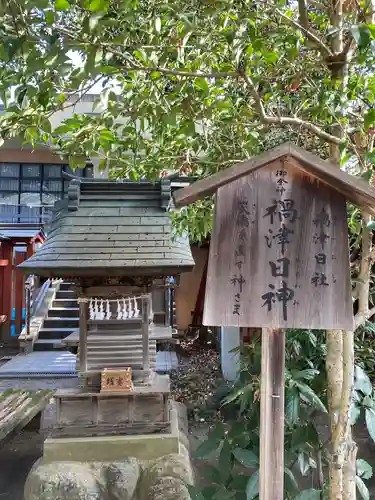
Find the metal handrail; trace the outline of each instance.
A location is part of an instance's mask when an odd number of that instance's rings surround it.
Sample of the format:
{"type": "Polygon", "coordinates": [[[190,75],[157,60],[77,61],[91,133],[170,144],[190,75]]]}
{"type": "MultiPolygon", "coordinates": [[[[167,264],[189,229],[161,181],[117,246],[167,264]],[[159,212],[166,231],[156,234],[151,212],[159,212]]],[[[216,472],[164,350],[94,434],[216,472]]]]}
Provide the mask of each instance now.
{"type": "Polygon", "coordinates": [[[49,279],[38,289],[35,284],[36,282],[36,277],[33,275],[29,275],[25,282],[25,323],[24,330],[28,339],[30,332],[31,317],[37,312],[40,306],[43,302],[47,291],[51,285],[52,281],[49,279]]]}

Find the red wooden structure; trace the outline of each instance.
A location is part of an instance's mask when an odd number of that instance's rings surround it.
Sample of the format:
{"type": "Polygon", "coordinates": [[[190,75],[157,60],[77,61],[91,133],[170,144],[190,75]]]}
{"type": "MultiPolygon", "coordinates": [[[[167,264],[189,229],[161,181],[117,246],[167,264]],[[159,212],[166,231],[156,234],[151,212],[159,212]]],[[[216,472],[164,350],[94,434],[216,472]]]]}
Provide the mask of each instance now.
{"type": "Polygon", "coordinates": [[[35,253],[37,247],[45,241],[45,236],[40,227],[33,224],[8,224],[0,226],[0,339],[3,344],[16,344],[18,336],[22,329],[22,325],[24,302],[24,291],[25,277],[17,267],[20,264],[35,253]]]}

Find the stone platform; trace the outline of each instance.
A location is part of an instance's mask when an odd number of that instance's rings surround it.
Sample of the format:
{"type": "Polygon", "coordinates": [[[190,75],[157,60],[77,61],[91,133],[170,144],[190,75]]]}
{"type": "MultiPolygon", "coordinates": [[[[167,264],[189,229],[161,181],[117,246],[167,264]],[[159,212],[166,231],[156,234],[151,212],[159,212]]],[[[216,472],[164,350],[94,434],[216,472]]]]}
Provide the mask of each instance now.
{"type": "Polygon", "coordinates": [[[25,487],[25,500],[168,500],[190,500],[187,484],[193,484],[193,476],[188,450],[186,410],[184,406],[177,403],[172,403],[170,433],[161,435],[123,436],[100,438],[85,438],[70,440],[65,438],[46,440],[44,450],[44,457],[35,464],[28,477],[25,487]]]}

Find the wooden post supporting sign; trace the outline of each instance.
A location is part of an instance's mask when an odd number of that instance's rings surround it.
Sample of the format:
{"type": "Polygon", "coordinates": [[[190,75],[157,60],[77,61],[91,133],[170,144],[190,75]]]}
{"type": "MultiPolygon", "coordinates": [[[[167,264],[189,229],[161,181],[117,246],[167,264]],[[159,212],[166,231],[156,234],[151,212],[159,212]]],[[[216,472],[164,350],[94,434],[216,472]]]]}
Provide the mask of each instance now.
{"type": "Polygon", "coordinates": [[[259,496],[261,500],[283,500],[284,484],[284,384],[285,350],[285,330],[263,328],[262,333],[262,353],[261,386],[260,457],[260,473],[259,496]],[[272,481],[263,479],[272,471],[272,481]]]}
{"type": "Polygon", "coordinates": [[[199,181],[175,194],[176,205],[183,206],[216,192],[214,219],[210,248],[203,323],[210,326],[262,327],[261,407],[260,426],[260,500],[282,500],[284,496],[284,390],[285,338],[287,328],[316,329],[353,329],[353,317],[349,258],[346,201],[359,205],[367,212],[375,215],[375,190],[362,181],[356,179],[319,158],[291,144],[285,144],[275,149],[199,181]]]}

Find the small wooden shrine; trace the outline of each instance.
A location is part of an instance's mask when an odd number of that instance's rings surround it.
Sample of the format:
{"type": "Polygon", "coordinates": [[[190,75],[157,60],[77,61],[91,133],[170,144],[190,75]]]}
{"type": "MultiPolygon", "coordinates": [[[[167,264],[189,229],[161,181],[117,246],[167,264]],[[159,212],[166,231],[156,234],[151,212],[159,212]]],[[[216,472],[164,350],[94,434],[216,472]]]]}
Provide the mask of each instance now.
{"type": "Polygon", "coordinates": [[[68,198],[56,204],[48,239],[45,244],[34,256],[23,263],[21,267],[28,272],[51,278],[63,278],[71,281],[79,296],[80,315],[79,332],[72,341],[79,344],[77,362],[81,385],[80,389],[56,392],[55,396],[57,403],[57,418],[55,434],[61,437],[154,432],[169,428],[169,376],[155,374],[156,340],[170,336],[170,326],[153,324],[152,292],[154,287],[166,282],[166,278],[191,270],[194,264],[188,238],[173,238],[169,211],[171,207],[171,189],[168,179],[153,184],[146,182],[117,182],[105,180],[84,180],[73,178],[68,189],[68,198]]]}

